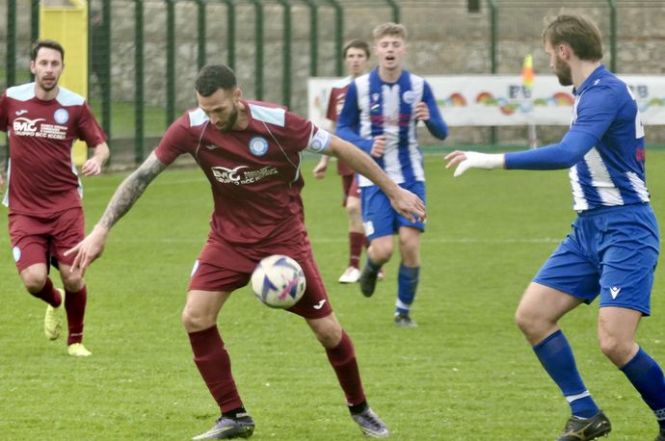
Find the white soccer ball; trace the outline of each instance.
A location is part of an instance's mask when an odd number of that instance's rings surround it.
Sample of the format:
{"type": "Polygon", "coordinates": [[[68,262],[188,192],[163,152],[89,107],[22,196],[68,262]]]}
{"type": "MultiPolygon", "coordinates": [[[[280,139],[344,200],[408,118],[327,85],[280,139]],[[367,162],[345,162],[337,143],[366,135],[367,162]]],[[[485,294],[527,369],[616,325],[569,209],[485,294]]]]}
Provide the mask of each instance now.
{"type": "Polygon", "coordinates": [[[279,308],[286,309],[296,304],[302,297],[306,288],[306,281],[304,273],[300,265],[293,259],[284,255],[272,255],[262,259],[253,272],[251,278],[251,286],[257,298],[266,305],[273,308],[279,308]]]}

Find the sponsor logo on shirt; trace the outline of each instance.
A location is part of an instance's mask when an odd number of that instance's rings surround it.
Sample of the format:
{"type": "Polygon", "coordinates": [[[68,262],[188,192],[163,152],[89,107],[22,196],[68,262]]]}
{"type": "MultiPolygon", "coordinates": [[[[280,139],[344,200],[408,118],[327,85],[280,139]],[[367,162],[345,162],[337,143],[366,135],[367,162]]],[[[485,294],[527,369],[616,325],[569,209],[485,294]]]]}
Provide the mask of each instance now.
{"type": "Polygon", "coordinates": [[[225,184],[242,185],[251,184],[260,181],[269,176],[275,175],[279,173],[275,167],[271,166],[266,166],[256,170],[245,170],[249,167],[242,165],[232,169],[220,166],[216,166],[211,168],[213,175],[218,182],[225,184]]]}
{"type": "Polygon", "coordinates": [[[21,256],[21,250],[18,246],[14,246],[12,250],[13,257],[15,261],[16,262],[18,262],[20,260],[21,256]]]}
{"type": "Polygon", "coordinates": [[[67,127],[58,125],[43,123],[44,118],[39,118],[32,120],[25,117],[19,117],[14,120],[12,126],[14,136],[21,136],[52,139],[61,140],[66,139],[67,127]]]}
{"type": "Polygon", "coordinates": [[[268,150],[268,141],[262,137],[258,136],[252,138],[249,142],[249,148],[251,153],[256,156],[262,156],[266,154],[268,150]]]}
{"type": "Polygon", "coordinates": [[[69,119],[69,114],[67,110],[63,108],[59,108],[61,109],[56,110],[54,114],[54,118],[57,123],[62,125],[67,123],[69,119]]]}

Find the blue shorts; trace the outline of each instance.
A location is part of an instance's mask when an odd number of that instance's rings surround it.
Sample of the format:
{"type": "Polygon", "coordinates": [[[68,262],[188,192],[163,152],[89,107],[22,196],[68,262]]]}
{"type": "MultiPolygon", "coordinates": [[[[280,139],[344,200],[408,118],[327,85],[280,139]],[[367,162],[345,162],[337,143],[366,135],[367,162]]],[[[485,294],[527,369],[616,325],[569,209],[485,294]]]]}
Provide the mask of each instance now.
{"type": "MultiPolygon", "coordinates": [[[[424,230],[424,223],[419,221],[414,223],[402,216],[392,207],[388,198],[378,186],[370,186],[368,187],[361,187],[361,202],[363,223],[366,236],[370,241],[379,237],[396,234],[401,226],[411,227],[423,232],[424,230]]],[[[423,181],[416,181],[415,182],[399,184],[402,188],[410,191],[418,196],[425,202],[425,186],[423,181]]]]}
{"type": "Polygon", "coordinates": [[[545,263],[534,278],[535,282],[569,294],[582,300],[586,303],[591,303],[600,293],[600,307],[620,307],[639,311],[646,315],[650,315],[650,297],[659,251],[659,234],[656,218],[649,204],[640,204],[617,207],[600,208],[581,213],[572,225],[572,230],[545,263]]]}

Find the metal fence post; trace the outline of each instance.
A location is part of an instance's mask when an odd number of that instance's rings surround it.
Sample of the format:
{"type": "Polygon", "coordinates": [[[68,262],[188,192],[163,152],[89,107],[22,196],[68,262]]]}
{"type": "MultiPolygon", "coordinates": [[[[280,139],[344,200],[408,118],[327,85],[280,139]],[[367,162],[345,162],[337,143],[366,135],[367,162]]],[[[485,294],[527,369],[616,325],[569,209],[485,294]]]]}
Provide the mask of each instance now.
{"type": "Polygon", "coordinates": [[[16,27],[17,17],[17,9],[16,0],[9,0],[7,6],[7,30],[6,53],[6,87],[10,87],[16,84],[16,35],[17,31],[16,27]]]}
{"type": "Polygon", "coordinates": [[[166,125],[167,127],[175,120],[175,72],[176,68],[175,45],[175,6],[176,0],[165,0],[167,12],[166,17],[166,116],[166,125]]]}
{"type": "Polygon", "coordinates": [[[135,124],[135,148],[134,155],[135,163],[137,164],[143,161],[144,151],[144,67],[144,52],[143,48],[144,44],[144,15],[143,0],[134,0],[135,8],[135,96],[134,100],[135,124]]]}
{"type": "Polygon", "coordinates": [[[318,64],[318,11],[318,5],[312,0],[303,0],[310,7],[310,76],[317,76],[318,64]]]}
{"type": "Polygon", "coordinates": [[[395,23],[399,23],[400,21],[400,8],[398,4],[395,0],[386,0],[386,1],[391,8],[392,10],[393,22],[395,23]]]}
{"type": "Polygon", "coordinates": [[[197,4],[197,66],[199,70],[205,66],[207,59],[206,20],[206,0],[195,0],[197,4]]]}
{"type": "Polygon", "coordinates": [[[282,102],[287,108],[290,107],[291,101],[291,41],[292,37],[291,26],[291,8],[289,0],[277,0],[283,7],[283,38],[284,42],[283,57],[283,74],[282,85],[283,95],[282,102]]]}
{"type": "Polygon", "coordinates": [[[326,0],[332,5],[335,10],[335,55],[336,59],[335,64],[335,71],[337,76],[341,76],[344,74],[343,63],[343,54],[342,56],[344,41],[343,43],[344,33],[344,26],[343,9],[337,0],[326,0]]]}
{"type": "Polygon", "coordinates": [[[235,68],[235,30],[236,22],[235,5],[234,0],[221,0],[226,4],[227,10],[227,33],[228,55],[228,59],[227,63],[230,68],[234,70],[235,68]]]}
{"type": "Polygon", "coordinates": [[[610,65],[610,71],[617,73],[617,9],[616,0],[607,0],[610,8],[610,52],[611,56],[610,65]]]}
{"type": "MultiPolygon", "coordinates": [[[[490,9],[490,49],[491,73],[496,74],[498,69],[497,56],[498,22],[498,9],[497,0],[488,0],[488,4],[490,9]]],[[[493,146],[497,144],[497,127],[493,125],[490,129],[490,142],[493,146]]]]}
{"type": "Polygon", "coordinates": [[[251,0],[255,7],[255,11],[256,21],[255,25],[256,43],[255,68],[255,99],[259,100],[263,100],[263,68],[264,70],[263,62],[264,44],[263,39],[264,29],[263,6],[260,0],[251,0]]]}

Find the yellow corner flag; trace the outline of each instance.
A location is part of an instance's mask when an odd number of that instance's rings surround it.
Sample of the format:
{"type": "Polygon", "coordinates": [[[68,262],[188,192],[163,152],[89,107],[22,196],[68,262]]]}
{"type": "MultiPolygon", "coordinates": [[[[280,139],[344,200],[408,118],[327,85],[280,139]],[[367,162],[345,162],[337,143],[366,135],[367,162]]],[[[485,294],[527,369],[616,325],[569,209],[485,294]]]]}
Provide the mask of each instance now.
{"type": "Polygon", "coordinates": [[[522,84],[525,90],[530,92],[533,88],[534,81],[533,58],[531,54],[525,56],[523,63],[522,70],[522,84]]]}

